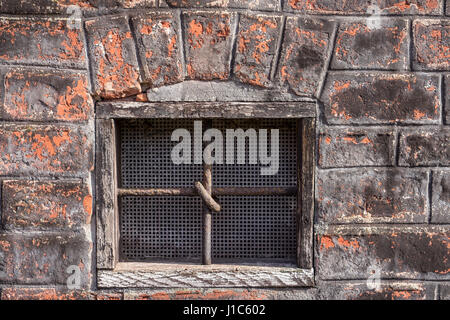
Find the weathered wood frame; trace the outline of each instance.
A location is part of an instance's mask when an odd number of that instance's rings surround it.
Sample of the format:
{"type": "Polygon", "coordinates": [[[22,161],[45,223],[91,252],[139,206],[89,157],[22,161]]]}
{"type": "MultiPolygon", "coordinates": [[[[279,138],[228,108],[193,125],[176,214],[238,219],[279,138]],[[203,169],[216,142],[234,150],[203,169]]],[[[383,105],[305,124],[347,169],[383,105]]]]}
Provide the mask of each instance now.
{"type": "Polygon", "coordinates": [[[97,275],[99,288],[124,287],[289,287],[314,286],[313,256],[314,173],[315,151],[315,130],[316,104],[309,101],[301,102],[255,102],[153,103],[129,102],[105,102],[97,103],[96,112],[96,211],[97,233],[97,275]],[[297,233],[298,237],[297,266],[242,266],[170,264],[136,263],[120,262],[118,253],[120,233],[118,219],[118,199],[124,195],[197,195],[196,188],[138,190],[134,189],[119,189],[116,165],[116,136],[115,119],[145,119],[153,118],[168,119],[184,118],[197,119],[243,119],[284,118],[297,119],[298,145],[298,167],[297,188],[240,188],[239,192],[231,188],[217,188],[211,190],[213,195],[238,193],[242,195],[273,194],[297,194],[297,233]]]}

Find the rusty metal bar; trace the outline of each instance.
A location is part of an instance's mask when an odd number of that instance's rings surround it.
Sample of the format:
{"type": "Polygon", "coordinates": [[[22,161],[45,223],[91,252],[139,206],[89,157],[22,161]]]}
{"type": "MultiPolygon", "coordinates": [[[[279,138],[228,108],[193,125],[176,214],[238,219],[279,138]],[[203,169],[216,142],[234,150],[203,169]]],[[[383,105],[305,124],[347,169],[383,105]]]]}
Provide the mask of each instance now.
{"type": "MultiPolygon", "coordinates": [[[[212,262],[211,244],[212,218],[212,214],[210,210],[207,205],[203,205],[203,239],[202,262],[205,265],[210,265],[212,262]]],[[[203,159],[203,180],[202,184],[206,192],[210,195],[212,194],[212,165],[207,163],[210,163],[209,159],[203,159]]],[[[203,122],[205,126],[204,131],[212,127],[212,120],[207,120],[203,122]]]]}
{"type": "Polygon", "coordinates": [[[215,212],[219,212],[221,208],[219,204],[212,198],[211,193],[207,191],[201,183],[197,181],[195,184],[195,188],[205,204],[207,205],[209,209],[215,212]]]}
{"type": "MultiPolygon", "coordinates": [[[[220,188],[212,188],[212,196],[261,196],[265,195],[284,196],[297,195],[297,187],[257,187],[253,188],[239,187],[222,187],[220,188]]],[[[165,188],[131,189],[126,189],[122,188],[118,190],[118,196],[165,196],[163,195],[172,196],[198,196],[198,191],[194,188],[171,188],[163,189],[165,188]]]]}

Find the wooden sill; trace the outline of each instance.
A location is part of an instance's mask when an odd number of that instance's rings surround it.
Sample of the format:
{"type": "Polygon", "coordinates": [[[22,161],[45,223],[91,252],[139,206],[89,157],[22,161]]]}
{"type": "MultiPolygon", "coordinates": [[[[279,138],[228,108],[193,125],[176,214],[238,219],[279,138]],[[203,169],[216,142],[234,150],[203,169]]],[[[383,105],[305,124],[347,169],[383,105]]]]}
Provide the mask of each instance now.
{"type": "Polygon", "coordinates": [[[270,287],[309,287],[314,286],[314,269],[302,269],[292,266],[242,265],[229,265],[217,264],[209,265],[187,264],[153,263],[136,263],[122,262],[117,264],[115,270],[98,270],[98,288],[207,288],[270,287]]]}

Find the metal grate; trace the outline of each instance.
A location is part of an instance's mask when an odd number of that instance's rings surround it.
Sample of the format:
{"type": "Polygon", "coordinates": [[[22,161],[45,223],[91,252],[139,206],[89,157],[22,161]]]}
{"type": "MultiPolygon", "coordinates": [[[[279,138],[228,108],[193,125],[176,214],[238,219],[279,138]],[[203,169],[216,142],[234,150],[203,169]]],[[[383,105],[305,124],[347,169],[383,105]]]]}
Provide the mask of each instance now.
{"type": "Polygon", "coordinates": [[[174,130],[180,128],[185,128],[193,133],[193,120],[175,120],[163,119],[155,120],[151,120],[135,120],[119,121],[120,153],[120,178],[121,186],[125,188],[159,188],[182,187],[192,187],[195,181],[201,180],[202,174],[202,165],[197,165],[193,164],[189,165],[182,164],[178,165],[174,164],[171,159],[171,150],[178,143],[171,141],[171,135],[174,130]]]}
{"type": "MultiPolygon", "coordinates": [[[[213,127],[222,131],[225,137],[225,129],[235,129],[240,128],[244,130],[252,128],[258,132],[258,129],[268,129],[269,142],[270,144],[270,129],[279,129],[279,150],[280,152],[278,173],[274,175],[260,175],[261,164],[249,164],[249,151],[258,154],[258,149],[249,150],[246,144],[245,164],[239,164],[229,165],[225,164],[219,165],[214,165],[213,182],[213,186],[222,187],[295,187],[297,174],[297,151],[296,124],[294,120],[272,119],[265,119],[255,121],[241,120],[217,120],[213,121],[213,127]]],[[[235,143],[235,149],[234,154],[236,154],[237,146],[235,143]]]]}
{"type": "Polygon", "coordinates": [[[295,218],[296,196],[222,196],[218,198],[223,210],[213,216],[212,231],[212,253],[214,262],[295,262],[296,256],[296,223],[295,218]]]}
{"type": "Polygon", "coordinates": [[[201,228],[201,201],[199,197],[176,196],[163,196],[147,197],[127,196],[121,198],[121,214],[120,218],[121,228],[121,247],[122,258],[128,261],[151,260],[163,260],[182,261],[199,260],[201,253],[201,239],[202,235],[201,228]]]}
{"type": "MultiPolygon", "coordinates": [[[[296,228],[295,214],[296,210],[296,196],[278,196],[272,195],[244,196],[230,195],[217,197],[223,210],[212,215],[212,255],[213,263],[248,263],[260,262],[273,263],[295,262],[297,251],[296,228]]],[[[120,199],[120,222],[121,234],[120,243],[121,259],[125,261],[165,261],[180,262],[191,261],[200,262],[202,255],[202,200],[195,196],[161,196],[123,195],[120,199]]],[[[194,182],[203,180],[203,165],[173,165],[170,157],[172,148],[178,143],[171,141],[171,135],[174,129],[184,128],[193,133],[194,120],[122,120],[118,123],[120,167],[120,189],[193,188],[194,182]]],[[[212,127],[221,130],[225,136],[225,129],[279,129],[280,145],[280,161],[278,174],[270,176],[262,176],[260,172],[261,164],[252,165],[248,164],[248,145],[246,145],[246,164],[215,164],[212,169],[213,187],[296,187],[297,171],[297,133],[295,120],[268,120],[212,120],[212,127]]]]}

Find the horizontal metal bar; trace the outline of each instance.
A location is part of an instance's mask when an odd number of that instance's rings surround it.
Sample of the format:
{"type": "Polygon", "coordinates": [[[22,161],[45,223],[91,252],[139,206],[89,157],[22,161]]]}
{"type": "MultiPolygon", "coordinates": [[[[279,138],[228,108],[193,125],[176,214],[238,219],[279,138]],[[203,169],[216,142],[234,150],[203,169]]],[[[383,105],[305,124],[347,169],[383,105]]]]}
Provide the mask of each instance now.
{"type": "MultiPolygon", "coordinates": [[[[274,195],[283,196],[296,195],[297,191],[297,187],[260,187],[252,188],[230,187],[224,188],[212,188],[212,196],[223,196],[227,195],[232,196],[251,196],[274,195]]],[[[198,196],[198,191],[194,188],[165,188],[133,189],[125,189],[121,188],[117,190],[119,196],[194,196],[198,196]]]]}

